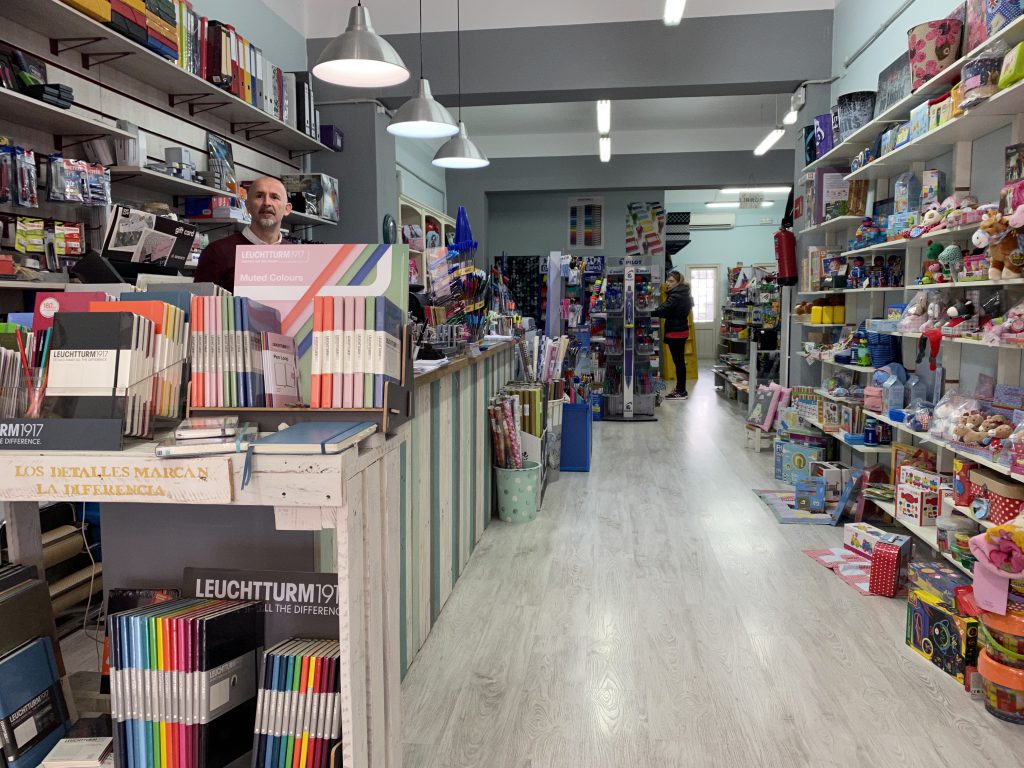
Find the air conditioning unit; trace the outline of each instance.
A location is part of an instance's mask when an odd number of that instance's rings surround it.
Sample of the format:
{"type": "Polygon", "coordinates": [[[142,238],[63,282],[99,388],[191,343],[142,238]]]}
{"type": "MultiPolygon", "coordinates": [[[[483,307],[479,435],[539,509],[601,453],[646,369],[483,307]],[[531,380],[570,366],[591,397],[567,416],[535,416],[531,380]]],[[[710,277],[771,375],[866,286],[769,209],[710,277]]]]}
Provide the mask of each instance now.
{"type": "Polygon", "coordinates": [[[735,225],[736,218],[735,214],[729,213],[714,214],[708,213],[695,213],[691,215],[690,226],[691,231],[706,230],[725,230],[733,228],[735,225]]]}

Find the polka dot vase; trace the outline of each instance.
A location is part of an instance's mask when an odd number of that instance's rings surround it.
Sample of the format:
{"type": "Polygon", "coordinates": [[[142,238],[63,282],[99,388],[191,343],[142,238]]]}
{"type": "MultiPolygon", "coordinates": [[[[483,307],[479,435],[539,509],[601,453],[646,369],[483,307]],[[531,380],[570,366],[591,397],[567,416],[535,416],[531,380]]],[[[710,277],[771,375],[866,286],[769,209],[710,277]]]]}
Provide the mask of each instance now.
{"type": "Polygon", "coordinates": [[[495,468],[496,478],[496,487],[499,517],[502,521],[510,523],[524,523],[534,520],[537,514],[538,486],[540,475],[540,463],[524,460],[522,469],[511,469],[495,468]]]}

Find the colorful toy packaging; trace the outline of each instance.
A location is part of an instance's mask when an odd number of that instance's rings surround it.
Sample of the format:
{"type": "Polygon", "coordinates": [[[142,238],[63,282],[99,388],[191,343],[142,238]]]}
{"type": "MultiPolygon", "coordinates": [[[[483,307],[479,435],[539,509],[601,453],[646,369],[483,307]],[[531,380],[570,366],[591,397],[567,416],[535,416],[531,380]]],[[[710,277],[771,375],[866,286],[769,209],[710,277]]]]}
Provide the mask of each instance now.
{"type": "Polygon", "coordinates": [[[869,590],[870,594],[893,598],[897,596],[906,581],[908,558],[904,556],[903,550],[894,544],[879,542],[875,548],[872,558],[872,562],[869,580],[869,590]]]}
{"type": "Polygon", "coordinates": [[[925,526],[934,525],[938,514],[938,493],[918,489],[911,486],[898,485],[896,495],[896,515],[897,519],[919,526],[925,526]]]}
{"type": "Polygon", "coordinates": [[[865,557],[871,559],[878,544],[885,543],[895,546],[908,561],[911,556],[912,542],[909,536],[888,532],[867,523],[854,523],[847,523],[844,527],[844,547],[849,550],[865,557]]]}
{"type": "Polygon", "coordinates": [[[978,619],[958,615],[952,607],[924,591],[912,588],[908,597],[906,632],[906,644],[963,684],[967,667],[976,665],[978,654],[978,619]]]}
{"type": "Polygon", "coordinates": [[[777,440],[774,443],[775,469],[775,479],[792,484],[810,478],[810,463],[825,460],[825,449],[777,440]]]}
{"type": "Polygon", "coordinates": [[[826,482],[821,478],[812,478],[808,480],[798,481],[795,485],[795,507],[800,510],[818,512],[824,512],[826,507],[826,482]]]}
{"type": "Polygon", "coordinates": [[[1024,487],[984,468],[974,468],[970,470],[972,504],[977,500],[983,500],[988,503],[982,506],[988,509],[985,518],[997,525],[1008,523],[1017,518],[1024,506],[1024,487]]]}
{"type": "Polygon", "coordinates": [[[971,578],[944,561],[940,562],[926,562],[911,562],[908,567],[908,580],[911,588],[928,593],[941,602],[951,605],[955,604],[955,594],[958,587],[971,585],[971,578]]]}

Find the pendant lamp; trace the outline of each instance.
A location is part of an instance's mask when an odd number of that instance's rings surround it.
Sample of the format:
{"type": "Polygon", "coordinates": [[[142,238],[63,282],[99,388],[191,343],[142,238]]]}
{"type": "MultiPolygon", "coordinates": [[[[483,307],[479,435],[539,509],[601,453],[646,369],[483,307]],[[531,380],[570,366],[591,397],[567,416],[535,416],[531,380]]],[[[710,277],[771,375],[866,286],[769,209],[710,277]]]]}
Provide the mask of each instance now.
{"type": "Polygon", "coordinates": [[[343,86],[361,88],[382,88],[397,85],[406,81],[411,74],[399,55],[391,45],[374,31],[368,12],[360,1],[350,10],[348,28],[326,46],[312,71],[315,76],[326,82],[343,86]]]}
{"type": "Polygon", "coordinates": [[[484,153],[469,139],[467,130],[461,118],[461,24],[460,11],[461,1],[457,0],[457,62],[458,84],[458,108],[459,112],[458,133],[438,149],[432,162],[435,166],[451,169],[475,169],[488,166],[490,162],[484,153]]]}
{"type": "Polygon", "coordinates": [[[451,137],[460,131],[449,111],[433,98],[428,80],[424,77],[423,62],[423,23],[422,0],[420,0],[419,7],[420,15],[419,24],[420,76],[418,94],[404,103],[394,116],[386,130],[391,134],[408,138],[431,139],[451,137]]]}

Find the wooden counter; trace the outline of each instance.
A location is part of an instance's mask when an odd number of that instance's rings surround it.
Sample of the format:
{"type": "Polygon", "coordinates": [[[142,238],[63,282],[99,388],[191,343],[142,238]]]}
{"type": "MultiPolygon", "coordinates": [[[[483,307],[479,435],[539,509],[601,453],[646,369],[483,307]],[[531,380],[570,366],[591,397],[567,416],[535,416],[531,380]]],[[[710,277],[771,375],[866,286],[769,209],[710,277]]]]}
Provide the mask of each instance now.
{"type": "Polygon", "coordinates": [[[415,379],[414,415],[408,441],[400,450],[401,469],[407,490],[401,511],[401,542],[400,651],[403,676],[415,659],[490,520],[492,507],[491,439],[486,407],[489,399],[513,376],[513,343],[499,343],[474,358],[464,358],[415,379]]]}

